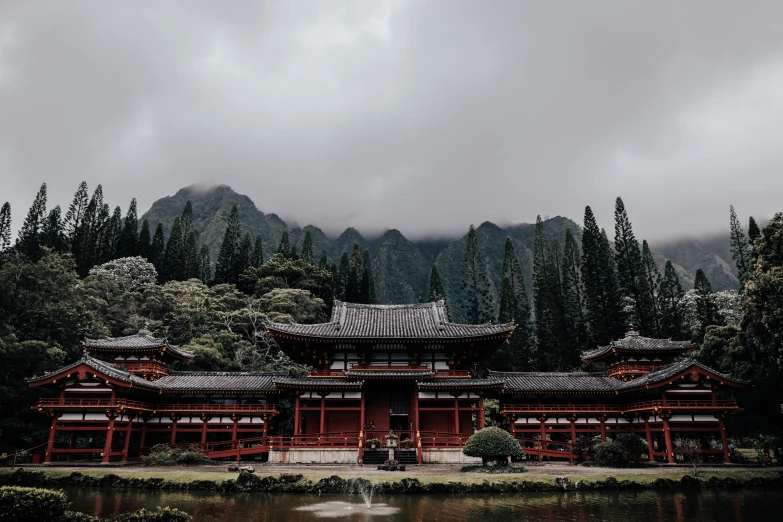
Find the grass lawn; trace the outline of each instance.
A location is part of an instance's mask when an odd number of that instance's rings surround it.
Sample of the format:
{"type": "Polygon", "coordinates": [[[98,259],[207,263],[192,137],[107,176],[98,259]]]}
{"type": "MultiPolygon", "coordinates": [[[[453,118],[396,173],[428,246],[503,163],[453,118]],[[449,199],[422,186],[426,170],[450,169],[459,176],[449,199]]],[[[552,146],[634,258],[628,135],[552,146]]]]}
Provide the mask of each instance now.
{"type": "MultiPolygon", "coordinates": [[[[366,474],[348,469],[339,472],[319,473],[303,473],[304,479],[315,482],[323,478],[336,474],[344,479],[360,477],[369,478],[377,482],[388,481],[397,481],[403,478],[418,478],[421,483],[439,483],[458,482],[466,484],[488,482],[507,482],[526,481],[552,484],[558,476],[567,476],[573,483],[582,480],[588,482],[602,480],[608,476],[615,476],[619,481],[626,480],[647,483],[659,478],[679,480],[685,475],[692,475],[692,470],[683,468],[640,473],[616,473],[614,469],[606,468],[603,474],[582,474],[576,466],[571,473],[548,474],[542,473],[512,474],[457,473],[446,475],[435,475],[411,473],[366,474]]],[[[170,481],[183,483],[199,480],[211,480],[217,482],[236,478],[238,474],[221,471],[186,470],[176,468],[171,471],[136,469],[79,469],[81,474],[99,478],[111,473],[126,478],[163,478],[170,481]]],[[[765,469],[725,469],[703,468],[699,470],[698,477],[704,479],[716,476],[720,478],[731,477],[744,480],[754,477],[767,477],[776,476],[780,471],[765,469]]],[[[50,477],[57,478],[69,475],[77,470],[62,468],[41,470],[50,477]]],[[[265,473],[261,470],[256,474],[260,477],[278,475],[278,473],[265,473]]],[[[15,470],[2,467],[0,474],[9,474],[15,470]]],[[[292,467],[291,473],[300,473],[299,469],[292,467]]]]}

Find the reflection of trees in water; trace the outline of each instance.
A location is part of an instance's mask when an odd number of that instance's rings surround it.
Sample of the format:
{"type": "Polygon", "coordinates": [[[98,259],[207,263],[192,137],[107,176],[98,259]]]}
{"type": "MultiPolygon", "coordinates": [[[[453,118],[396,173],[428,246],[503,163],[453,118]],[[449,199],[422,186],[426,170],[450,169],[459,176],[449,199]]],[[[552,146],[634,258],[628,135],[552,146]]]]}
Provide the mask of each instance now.
{"type": "MultiPolygon", "coordinates": [[[[433,495],[379,495],[373,500],[400,509],[396,515],[374,517],[360,510],[341,519],[345,522],[360,520],[434,522],[505,522],[522,520],[526,522],[573,521],[661,522],[699,520],[721,522],[773,519],[783,508],[783,500],[775,491],[753,490],[699,490],[675,492],[656,490],[625,491],[501,494],[433,495]]],[[[98,516],[105,516],[159,506],[176,507],[194,514],[194,522],[255,521],[282,522],[298,522],[313,519],[313,513],[295,511],[298,507],[333,501],[362,504],[362,497],[342,495],[309,495],[252,493],[231,494],[123,489],[68,487],[64,489],[76,509],[98,516]]]]}

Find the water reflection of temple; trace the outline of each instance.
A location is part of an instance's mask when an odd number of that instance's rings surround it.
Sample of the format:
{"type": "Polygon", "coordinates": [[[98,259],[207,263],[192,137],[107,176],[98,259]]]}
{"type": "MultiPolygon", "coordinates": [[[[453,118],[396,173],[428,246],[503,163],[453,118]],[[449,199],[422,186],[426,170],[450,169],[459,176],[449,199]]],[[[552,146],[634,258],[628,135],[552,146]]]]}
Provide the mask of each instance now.
{"type": "Polygon", "coordinates": [[[509,430],[521,443],[528,458],[574,460],[587,438],[604,439],[618,433],[637,433],[649,441],[649,459],[673,463],[680,451],[672,443],[678,434],[703,440],[702,453],[713,459],[729,460],[724,417],[740,409],[729,394],[743,383],[705,367],[686,356],[691,343],[646,338],[630,333],[627,337],[583,355],[586,362],[607,362],[608,371],[597,373],[495,373],[480,378],[472,370],[499,348],[513,331],[513,324],[462,325],[449,322],[443,302],[409,305],[364,305],[336,302],[330,322],[319,324],[268,324],[267,331],[290,358],[312,368],[308,376],[297,378],[284,373],[244,372],[186,372],[170,370],[171,362],[191,360],[192,355],[144,332],[128,337],[86,341],[84,357],[74,364],[30,381],[30,386],[50,388],[54,396],[42,399],[34,408],[53,418],[45,460],[98,459],[104,462],[135,460],[157,443],[200,445],[210,458],[261,459],[279,462],[372,462],[386,459],[385,436],[391,429],[398,435],[396,457],[407,463],[465,462],[461,447],[474,431],[484,426],[484,398],[500,398],[500,411],[509,430]],[[280,397],[290,398],[293,405],[292,433],[271,432],[268,423],[279,414],[280,397]]]}

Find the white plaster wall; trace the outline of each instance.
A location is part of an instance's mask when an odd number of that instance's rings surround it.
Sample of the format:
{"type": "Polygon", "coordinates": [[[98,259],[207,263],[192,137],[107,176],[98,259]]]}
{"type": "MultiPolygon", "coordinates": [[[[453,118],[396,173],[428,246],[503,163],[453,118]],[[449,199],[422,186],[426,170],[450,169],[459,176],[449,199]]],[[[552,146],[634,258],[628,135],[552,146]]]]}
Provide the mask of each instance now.
{"type": "Polygon", "coordinates": [[[434,449],[422,449],[422,459],[424,463],[436,463],[473,464],[482,464],[482,458],[473,457],[469,457],[463,454],[461,448],[452,448],[434,449]]]}
{"type": "Polygon", "coordinates": [[[358,449],[284,449],[280,450],[272,449],[269,453],[269,462],[282,463],[325,463],[348,464],[356,464],[358,460],[358,449]]]}

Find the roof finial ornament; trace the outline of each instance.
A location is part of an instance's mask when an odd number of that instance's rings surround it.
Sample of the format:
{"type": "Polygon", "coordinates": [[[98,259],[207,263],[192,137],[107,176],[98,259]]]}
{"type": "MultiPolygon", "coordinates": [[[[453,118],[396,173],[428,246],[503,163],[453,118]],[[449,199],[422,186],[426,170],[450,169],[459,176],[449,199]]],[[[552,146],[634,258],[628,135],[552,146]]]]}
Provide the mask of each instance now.
{"type": "Polygon", "coordinates": [[[626,337],[637,337],[639,336],[639,332],[633,330],[629,330],[631,331],[626,332],[626,337]]]}
{"type": "Polygon", "coordinates": [[[141,336],[152,336],[151,332],[148,328],[148,324],[149,323],[145,322],[143,328],[139,330],[138,335],[141,336]]]}

